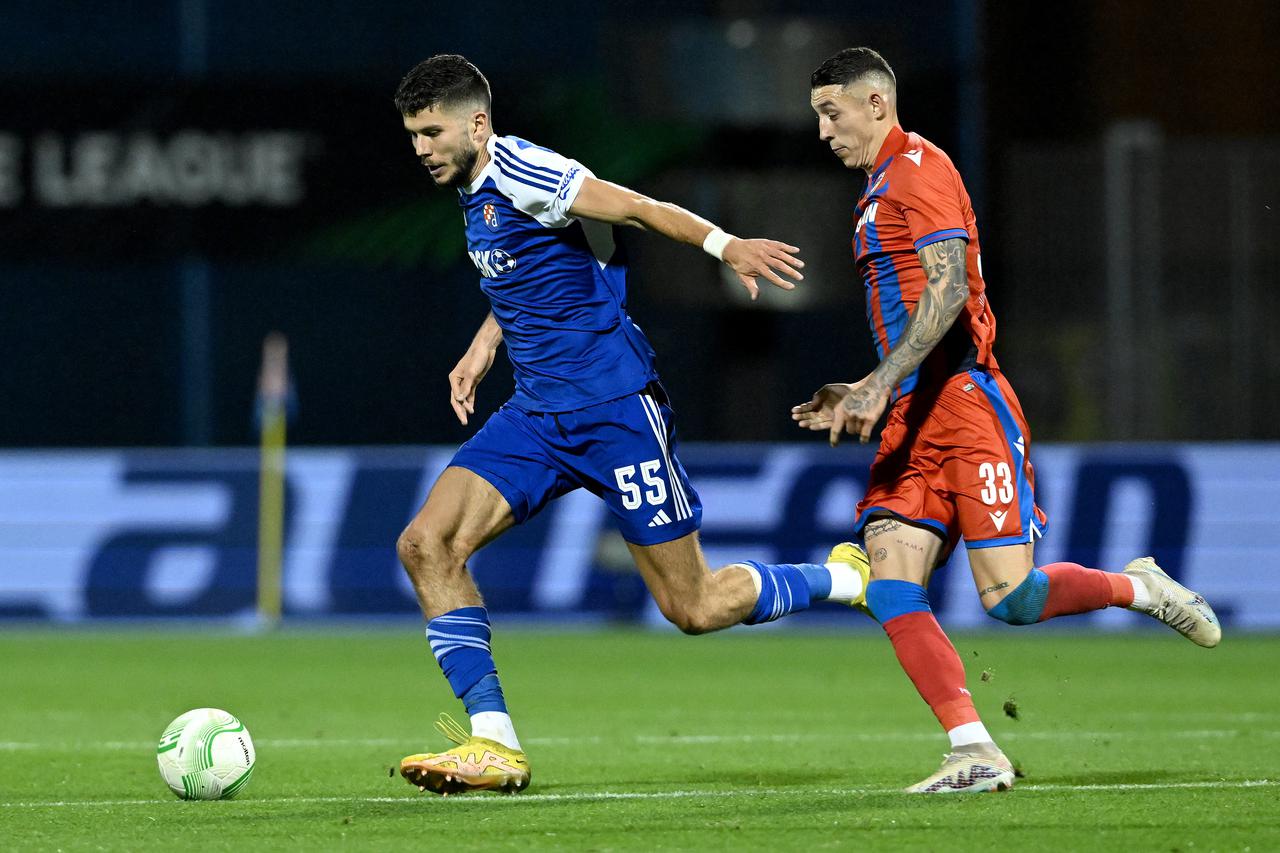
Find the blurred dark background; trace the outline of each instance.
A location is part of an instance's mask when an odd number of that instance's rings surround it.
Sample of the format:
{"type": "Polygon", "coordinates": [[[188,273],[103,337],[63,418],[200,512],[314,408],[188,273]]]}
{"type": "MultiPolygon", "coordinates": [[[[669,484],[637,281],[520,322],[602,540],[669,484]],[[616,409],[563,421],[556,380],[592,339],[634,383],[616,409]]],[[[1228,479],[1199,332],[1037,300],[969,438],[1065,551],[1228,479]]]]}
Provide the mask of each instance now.
{"type": "MultiPolygon", "coordinates": [[[[949,0],[842,2],[714,2],[433,4],[142,0],[132,3],[0,3],[0,446],[236,445],[254,442],[252,411],[263,337],[274,329],[289,336],[297,403],[290,440],[306,444],[451,443],[466,437],[446,405],[446,376],[486,312],[451,191],[435,191],[412,155],[390,98],[402,73],[433,52],[461,52],[478,64],[494,86],[494,125],[581,160],[600,176],[689,207],[742,236],[769,236],[802,246],[808,265],[803,289],[750,304],[703,253],[631,232],[630,312],[654,342],[685,440],[774,440],[794,437],[786,409],[826,381],[857,379],[875,363],[848,244],[862,173],[843,171],[820,142],[808,103],[808,72],[838,48],[865,43],[881,50],[898,73],[902,123],[946,148],[963,172],[978,211],[989,292],[1000,324],[997,354],[1020,394],[1037,439],[1280,439],[1280,335],[1275,335],[1280,254],[1280,6],[1259,0],[1214,3],[1080,0],[1051,5],[949,0]]],[[[510,368],[502,358],[479,394],[485,413],[510,392],[510,368]]]]}

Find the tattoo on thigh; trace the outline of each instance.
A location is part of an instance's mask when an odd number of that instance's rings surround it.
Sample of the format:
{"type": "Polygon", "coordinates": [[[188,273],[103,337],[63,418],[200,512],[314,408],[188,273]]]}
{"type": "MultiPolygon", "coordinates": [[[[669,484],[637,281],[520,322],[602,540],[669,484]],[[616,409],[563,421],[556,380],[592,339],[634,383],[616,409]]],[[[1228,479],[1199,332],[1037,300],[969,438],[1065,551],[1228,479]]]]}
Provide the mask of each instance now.
{"type": "Polygon", "coordinates": [[[866,526],[864,533],[864,537],[874,537],[894,531],[902,527],[902,523],[895,519],[885,519],[877,521],[873,521],[866,526]]]}
{"type": "Polygon", "coordinates": [[[1008,582],[1002,582],[982,590],[979,592],[980,597],[988,594],[1008,587],[1011,584],[1008,582]]]}
{"type": "Polygon", "coordinates": [[[881,548],[877,548],[873,555],[873,560],[878,561],[884,561],[887,557],[887,550],[882,547],[881,548]]]}
{"type": "Polygon", "coordinates": [[[895,539],[896,543],[914,551],[920,552],[924,552],[925,550],[924,546],[904,540],[899,539],[895,539]]]}

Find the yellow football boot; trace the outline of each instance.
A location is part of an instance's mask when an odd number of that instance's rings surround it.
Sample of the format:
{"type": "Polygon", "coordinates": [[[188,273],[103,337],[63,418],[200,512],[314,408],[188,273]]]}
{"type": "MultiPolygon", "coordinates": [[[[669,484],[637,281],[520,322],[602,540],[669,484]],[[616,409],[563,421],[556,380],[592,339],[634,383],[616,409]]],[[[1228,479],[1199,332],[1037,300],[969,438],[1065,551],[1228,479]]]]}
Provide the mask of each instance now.
{"type": "Polygon", "coordinates": [[[841,601],[860,610],[871,615],[865,603],[866,592],[870,579],[870,568],[868,555],[862,547],[850,542],[843,542],[834,547],[827,558],[826,563],[841,563],[850,565],[862,578],[861,591],[855,599],[841,601]]]}
{"type": "Polygon", "coordinates": [[[444,795],[474,791],[494,790],[504,793],[515,793],[527,788],[531,777],[529,764],[524,752],[512,749],[492,740],[472,736],[447,714],[442,713],[434,725],[442,734],[457,745],[454,749],[438,753],[416,754],[405,757],[400,763],[400,773],[406,780],[420,789],[444,795]]]}

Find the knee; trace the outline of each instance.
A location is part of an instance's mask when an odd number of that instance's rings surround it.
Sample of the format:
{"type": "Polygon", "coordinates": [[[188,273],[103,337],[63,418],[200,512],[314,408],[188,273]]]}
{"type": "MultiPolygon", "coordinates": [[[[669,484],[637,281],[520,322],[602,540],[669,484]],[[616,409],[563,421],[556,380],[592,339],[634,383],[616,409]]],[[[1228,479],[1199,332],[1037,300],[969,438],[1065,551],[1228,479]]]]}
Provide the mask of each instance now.
{"type": "Polygon", "coordinates": [[[659,599],[659,608],[665,617],[682,632],[688,635],[696,635],[708,633],[720,627],[711,613],[698,602],[688,603],[677,603],[659,599]]]}
{"type": "Polygon", "coordinates": [[[1007,624],[1020,626],[1034,624],[1040,620],[1048,594],[1048,576],[1038,569],[1033,569],[1022,582],[996,604],[987,610],[987,616],[1007,624]]]}
{"type": "Polygon", "coordinates": [[[431,536],[426,529],[411,524],[402,531],[396,542],[397,555],[405,569],[411,573],[419,566],[427,562],[429,553],[432,549],[431,536]]]}
{"type": "Polygon", "coordinates": [[[682,632],[688,635],[696,635],[705,634],[716,630],[719,626],[714,619],[699,608],[682,608],[677,614],[668,617],[682,632]]]}
{"type": "Polygon", "coordinates": [[[1001,608],[1002,600],[1001,604],[997,604],[986,612],[989,617],[1006,624],[1018,626],[1033,624],[1039,620],[1027,613],[1011,609],[1001,608]]]}
{"type": "Polygon", "coordinates": [[[399,536],[396,543],[397,555],[408,573],[412,575],[434,568],[447,571],[455,563],[460,567],[465,561],[465,556],[456,557],[456,544],[442,536],[430,527],[411,523],[399,536]]]}

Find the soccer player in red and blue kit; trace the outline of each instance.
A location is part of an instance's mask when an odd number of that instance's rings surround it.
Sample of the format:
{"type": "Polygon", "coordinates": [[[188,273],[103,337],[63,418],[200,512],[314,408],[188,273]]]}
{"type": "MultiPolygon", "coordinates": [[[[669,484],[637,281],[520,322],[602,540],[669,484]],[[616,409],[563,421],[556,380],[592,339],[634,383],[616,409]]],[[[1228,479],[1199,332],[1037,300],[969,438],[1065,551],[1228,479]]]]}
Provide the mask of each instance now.
{"type": "Polygon", "coordinates": [[[870,48],[850,48],[828,59],[811,76],[811,104],[818,116],[820,137],[847,168],[864,170],[869,178],[855,211],[854,255],[866,291],[867,313],[881,362],[860,382],[828,384],[791,413],[801,427],[827,431],[834,446],[846,430],[865,442],[887,408],[888,416],[855,524],[872,562],[865,604],[887,633],[902,666],[947,733],[952,747],[940,770],[906,790],[927,793],[1003,790],[1013,784],[1014,770],[981,721],[966,687],[963,663],[931,613],[925,589],[930,577],[963,537],[982,605],[993,618],[1018,626],[1118,605],[1149,613],[1203,647],[1216,646],[1222,636],[1217,618],[1203,597],[1178,584],[1148,558],[1138,558],[1116,574],[1065,562],[1035,567],[1033,541],[1045,532],[1047,519],[1035,502],[1029,430],[1017,399],[992,352],[997,324],[986,294],[975,216],[959,173],[943,150],[898,125],[896,77],[884,59],[870,48]]]}

